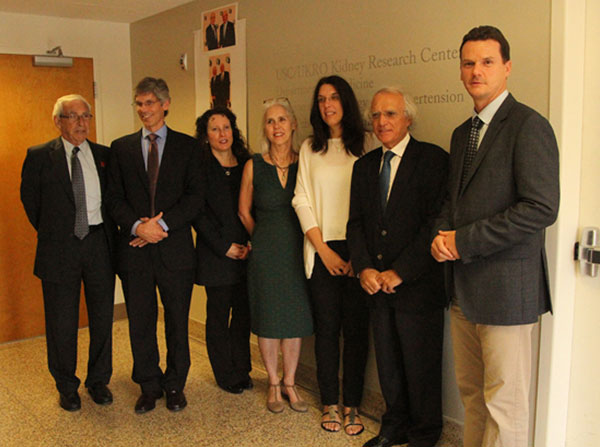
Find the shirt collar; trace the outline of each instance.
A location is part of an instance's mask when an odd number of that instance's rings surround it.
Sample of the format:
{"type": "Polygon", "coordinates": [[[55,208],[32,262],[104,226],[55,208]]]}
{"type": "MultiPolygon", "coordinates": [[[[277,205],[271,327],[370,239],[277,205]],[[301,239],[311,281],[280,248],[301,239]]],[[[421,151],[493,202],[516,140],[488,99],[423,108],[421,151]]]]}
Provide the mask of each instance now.
{"type": "Polygon", "coordinates": [[[478,114],[474,109],[473,116],[478,116],[484,124],[489,125],[495,114],[500,107],[504,101],[508,96],[508,90],[505,90],[497,97],[480,112],[478,114]]]}
{"type": "Polygon", "coordinates": [[[403,139],[396,145],[390,149],[388,149],[384,146],[382,146],[383,154],[384,154],[389,150],[391,150],[397,156],[402,157],[410,140],[410,135],[407,131],[407,133],[403,139]]]}
{"type": "MultiPolygon", "coordinates": [[[[66,153],[66,155],[70,157],[72,154],[73,148],[76,146],[71,143],[61,136],[62,143],[66,153]]],[[[79,147],[82,153],[86,152],[90,150],[89,145],[87,140],[83,140],[85,141],[77,147],[79,147]]]]}
{"type": "Polygon", "coordinates": [[[142,129],[142,136],[144,139],[149,135],[153,133],[157,135],[163,141],[165,141],[166,136],[167,132],[167,127],[165,123],[161,128],[154,132],[149,131],[149,130],[144,127],[142,129]]]}

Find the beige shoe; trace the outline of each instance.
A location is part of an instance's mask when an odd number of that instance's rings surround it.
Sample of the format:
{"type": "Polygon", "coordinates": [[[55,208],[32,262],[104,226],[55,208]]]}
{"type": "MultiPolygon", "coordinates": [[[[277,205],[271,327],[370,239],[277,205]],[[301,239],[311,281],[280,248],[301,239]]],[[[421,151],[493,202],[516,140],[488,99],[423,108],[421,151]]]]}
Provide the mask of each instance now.
{"type": "MultiPolygon", "coordinates": [[[[283,401],[279,400],[270,401],[267,397],[267,407],[270,412],[275,413],[279,413],[283,412],[285,405],[284,405],[283,401]]],[[[278,388],[282,387],[281,386],[278,382],[278,384],[270,384],[269,387],[274,389],[275,394],[275,398],[277,398],[277,388],[278,388]]]]}
{"type": "Polygon", "coordinates": [[[295,385],[289,385],[283,384],[283,386],[286,390],[293,390],[298,400],[294,402],[290,399],[289,392],[284,393],[282,389],[282,397],[286,398],[289,402],[290,406],[294,411],[301,412],[307,412],[308,408],[308,405],[306,401],[302,400],[297,390],[295,385]]]}

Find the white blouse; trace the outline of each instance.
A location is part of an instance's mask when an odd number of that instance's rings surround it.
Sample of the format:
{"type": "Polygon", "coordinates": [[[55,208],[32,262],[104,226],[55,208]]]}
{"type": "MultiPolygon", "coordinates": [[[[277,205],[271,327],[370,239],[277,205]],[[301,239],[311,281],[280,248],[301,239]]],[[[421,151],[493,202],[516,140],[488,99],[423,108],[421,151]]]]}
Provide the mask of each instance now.
{"type": "MultiPolygon", "coordinates": [[[[351,181],[353,165],[357,157],[346,152],[341,138],[328,139],[328,152],[314,152],[311,147],[312,139],[308,138],[302,144],[300,149],[297,179],[294,196],[292,202],[304,233],[315,227],[320,228],[324,242],[346,239],[346,227],[349,215],[351,181]]],[[[310,278],[313,270],[316,251],[313,245],[305,235],[304,240],[304,260],[306,277],[310,278]]],[[[369,151],[374,147],[374,139],[367,134],[365,140],[365,145],[369,151]]]]}

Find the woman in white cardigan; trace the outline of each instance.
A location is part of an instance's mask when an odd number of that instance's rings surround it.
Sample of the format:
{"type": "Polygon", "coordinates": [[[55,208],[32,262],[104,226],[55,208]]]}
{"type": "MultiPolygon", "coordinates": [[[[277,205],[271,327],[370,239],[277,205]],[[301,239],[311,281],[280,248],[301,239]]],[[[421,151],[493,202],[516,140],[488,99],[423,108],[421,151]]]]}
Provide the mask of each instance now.
{"type": "Polygon", "coordinates": [[[324,410],[320,426],[326,431],[337,432],[343,426],[347,435],[357,435],[365,429],[357,412],[362,396],[368,345],[368,310],[358,280],[354,277],[346,243],[346,228],[349,212],[350,188],[353,164],[365,151],[365,133],[358,103],[350,85],[340,76],[330,76],[321,79],[315,88],[310,118],[314,136],[304,141],[300,150],[298,174],[293,204],[305,235],[304,244],[305,273],[309,281],[315,326],[315,349],[317,364],[317,376],[324,410]],[[343,361],[343,414],[339,413],[339,367],[340,359],[339,338],[341,331],[344,338],[343,361]]]}

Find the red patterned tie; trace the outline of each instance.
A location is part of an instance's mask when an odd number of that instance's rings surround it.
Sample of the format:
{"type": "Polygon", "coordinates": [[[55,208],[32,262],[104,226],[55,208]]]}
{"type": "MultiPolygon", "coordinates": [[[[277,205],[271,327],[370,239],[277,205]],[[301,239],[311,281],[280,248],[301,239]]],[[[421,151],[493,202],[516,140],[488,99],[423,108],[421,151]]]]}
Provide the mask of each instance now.
{"type": "Polygon", "coordinates": [[[156,140],[159,137],[153,133],[147,136],[150,142],[148,154],[147,171],[149,182],[150,191],[151,209],[151,217],[155,216],[155,200],[156,186],[158,177],[159,169],[159,165],[158,146],[156,140]]]}

